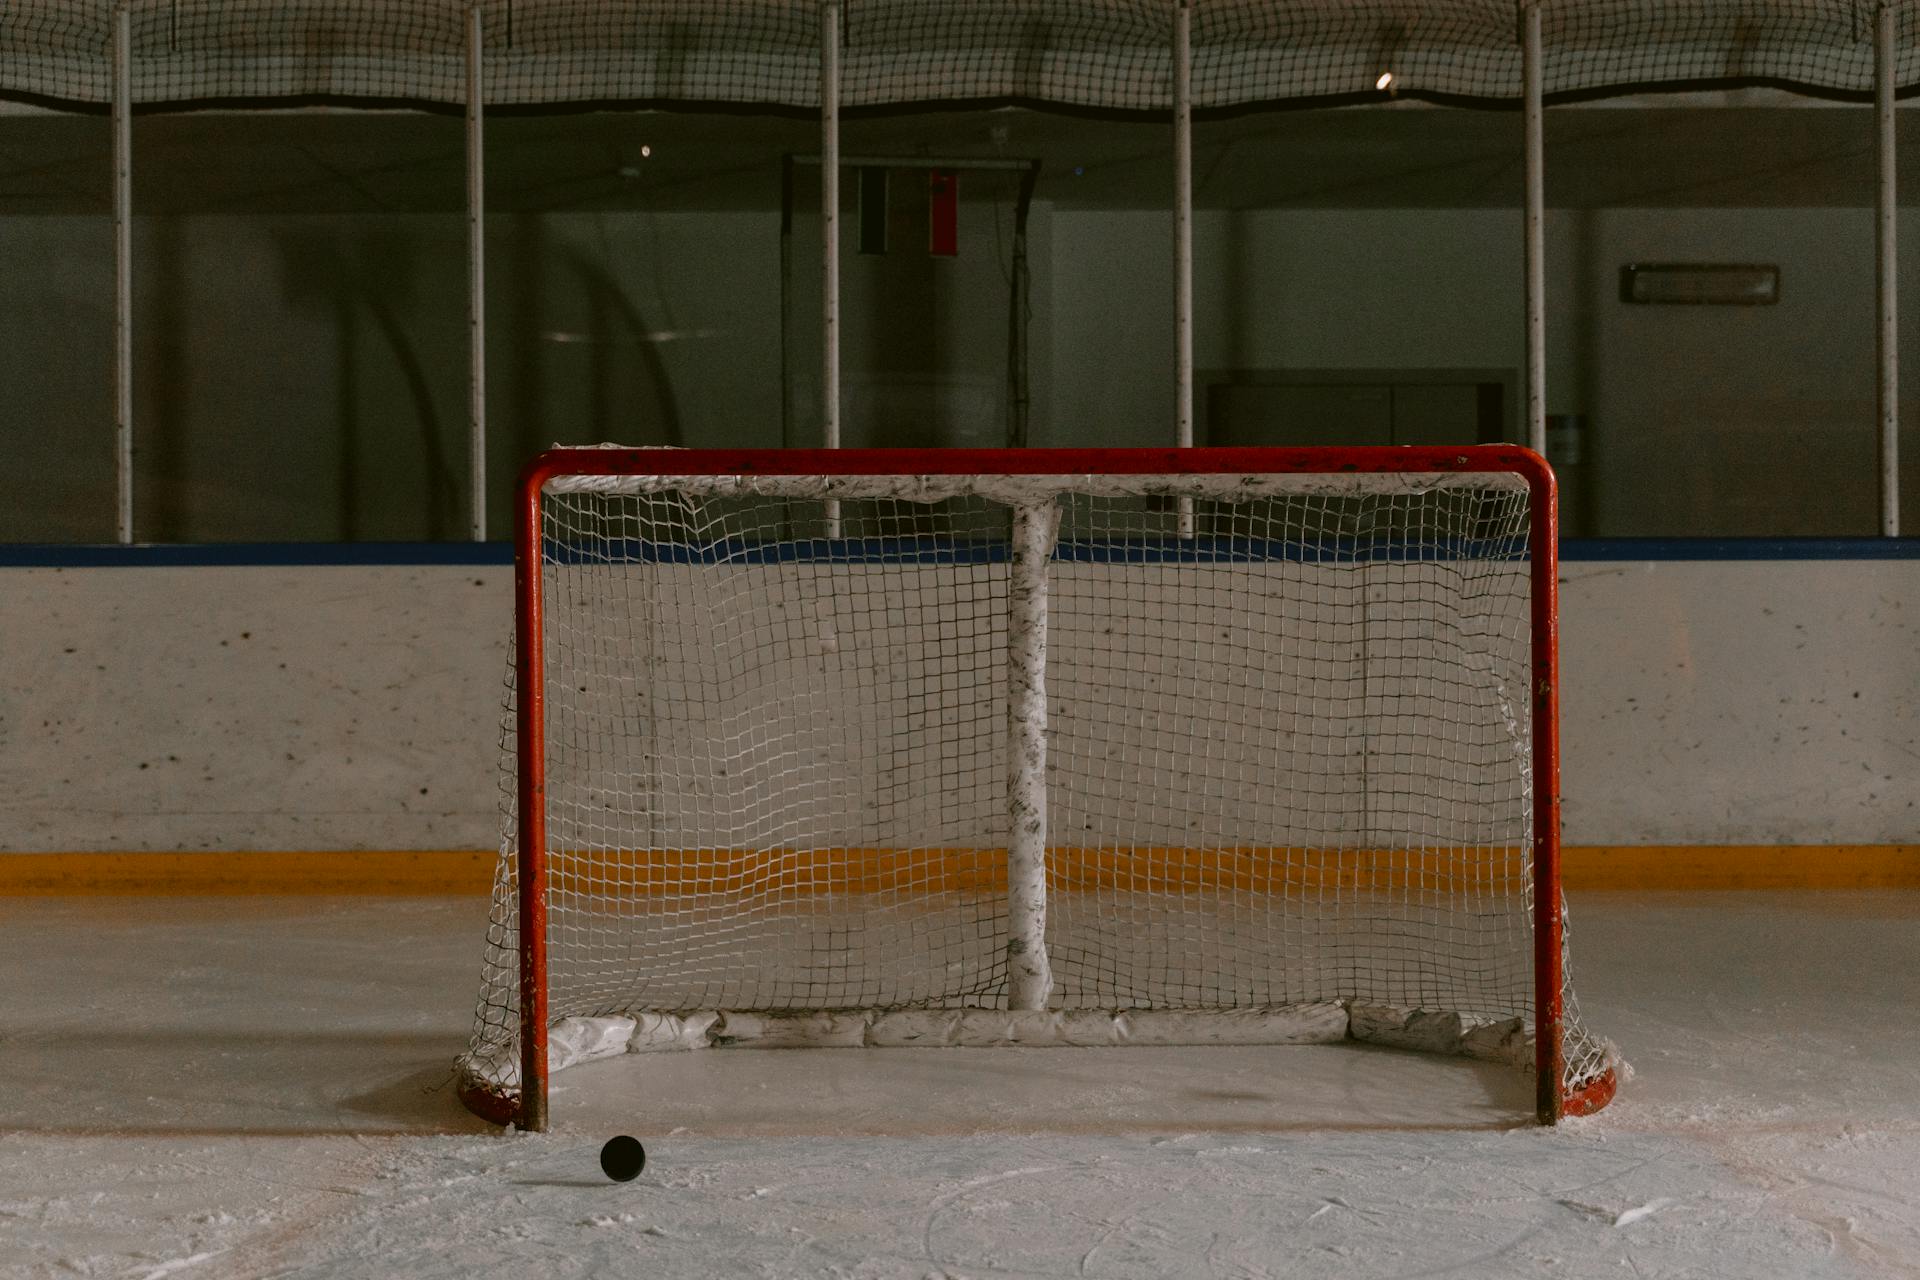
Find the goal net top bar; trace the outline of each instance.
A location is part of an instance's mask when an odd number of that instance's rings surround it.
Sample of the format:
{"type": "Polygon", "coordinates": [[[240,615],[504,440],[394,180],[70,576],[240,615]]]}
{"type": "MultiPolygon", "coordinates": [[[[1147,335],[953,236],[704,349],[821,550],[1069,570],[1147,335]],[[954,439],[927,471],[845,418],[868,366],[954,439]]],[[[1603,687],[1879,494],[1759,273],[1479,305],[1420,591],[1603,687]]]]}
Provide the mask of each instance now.
{"type": "Polygon", "coordinates": [[[613,447],[555,448],[530,461],[518,482],[523,499],[537,492],[633,492],[671,487],[716,494],[740,491],[756,479],[782,477],[836,487],[821,497],[861,497],[870,491],[895,499],[930,501],[971,494],[1015,502],[1031,495],[1081,491],[1097,476],[1100,493],[1125,496],[1185,495],[1224,498],[1275,493],[1372,493],[1425,492],[1455,484],[1502,488],[1524,484],[1536,504],[1553,497],[1556,487],[1551,469],[1539,454],[1518,445],[1289,448],[1268,447],[1053,449],[845,449],[680,450],[613,447]]]}

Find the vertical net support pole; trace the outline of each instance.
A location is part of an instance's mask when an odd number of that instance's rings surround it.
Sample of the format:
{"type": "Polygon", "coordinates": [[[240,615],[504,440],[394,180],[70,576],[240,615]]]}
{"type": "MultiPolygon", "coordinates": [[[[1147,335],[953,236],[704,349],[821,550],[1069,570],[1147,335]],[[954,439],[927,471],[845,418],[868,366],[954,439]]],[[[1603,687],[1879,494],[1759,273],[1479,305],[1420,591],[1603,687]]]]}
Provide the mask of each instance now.
{"type": "Polygon", "coordinates": [[[545,474],[536,464],[521,482],[516,512],[515,543],[515,582],[516,602],[515,663],[517,735],[517,875],[520,972],[519,987],[521,1101],[518,1128],[541,1133],[548,1128],[548,1004],[545,872],[545,756],[541,496],[545,474]]]}
{"type": "Polygon", "coordinates": [[[470,369],[470,538],[478,543],[486,538],[486,417],[484,263],[483,9],[478,3],[468,8],[466,40],[466,128],[470,369]]]}
{"type": "Polygon", "coordinates": [[[1546,451],[1545,251],[1544,244],[1544,170],[1542,14],[1540,0],[1526,0],[1522,10],[1525,182],[1524,235],[1527,381],[1527,446],[1544,456],[1546,451]]]}
{"type": "Polygon", "coordinates": [[[119,544],[130,544],[134,537],[132,286],[131,8],[123,2],[114,11],[112,124],[113,128],[113,193],[116,285],[115,312],[116,533],[119,544]]]}
{"type": "MultiPolygon", "coordinates": [[[[840,391],[841,356],[840,343],[839,196],[840,165],[839,124],[841,0],[820,0],[820,99],[822,128],[821,187],[823,274],[822,322],[823,326],[822,405],[823,445],[833,450],[841,446],[840,391]]],[[[826,536],[831,539],[841,535],[840,505],[836,499],[826,501],[826,536]]]]}
{"type": "MultiPolygon", "coordinates": [[[[1173,142],[1175,177],[1174,220],[1176,443],[1181,449],[1194,446],[1193,291],[1193,186],[1191,92],[1191,0],[1175,0],[1173,43],[1173,142]]],[[[1192,497],[1183,496],[1178,499],[1178,534],[1185,539],[1194,535],[1194,514],[1192,497]]]]}
{"type": "Polygon", "coordinates": [[[1531,632],[1533,819],[1532,835],[1537,1116],[1542,1125],[1556,1125],[1565,1110],[1563,1012],[1564,910],[1560,885],[1560,789],[1558,701],[1557,498],[1555,478],[1544,460],[1538,460],[1526,473],[1530,506],[1529,539],[1531,632]]]}
{"type": "Polygon", "coordinates": [[[1875,52],[1876,56],[1875,94],[1878,162],[1878,200],[1876,224],[1878,409],[1881,535],[1894,538],[1900,533],[1897,309],[1897,193],[1895,88],[1897,39],[1894,0],[1880,0],[1876,16],[1875,52]]]}
{"type": "Polygon", "coordinates": [[[1047,807],[1046,789],[1047,711],[1045,676],[1048,612],[1048,569],[1058,528],[1059,508],[1050,502],[1043,505],[1024,503],[1014,508],[1009,572],[1008,661],[1009,772],[1008,777],[1008,877],[1009,881],[1008,1006],[1014,1010],[1044,1010],[1053,986],[1045,940],[1047,807]]]}

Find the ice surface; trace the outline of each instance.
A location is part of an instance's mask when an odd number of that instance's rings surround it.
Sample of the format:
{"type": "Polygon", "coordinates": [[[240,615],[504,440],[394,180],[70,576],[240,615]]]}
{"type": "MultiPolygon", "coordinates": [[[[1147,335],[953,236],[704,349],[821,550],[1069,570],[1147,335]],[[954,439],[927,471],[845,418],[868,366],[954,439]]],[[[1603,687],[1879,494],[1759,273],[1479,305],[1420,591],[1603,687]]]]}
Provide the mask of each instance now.
{"type": "Polygon", "coordinates": [[[466,1115],[444,1083],[463,1044],[482,904],[477,900],[0,901],[9,977],[0,991],[0,1276],[1000,1276],[1899,1276],[1920,1266],[1920,895],[1578,897],[1583,1002],[1640,1070],[1603,1114],[1549,1132],[1523,1125],[1529,1082],[1503,1066],[1367,1047],[848,1050],[627,1056],[578,1066],[556,1080],[553,1135],[501,1133],[466,1115]],[[650,1159],[639,1181],[612,1185],[597,1170],[598,1145],[616,1131],[641,1137],[650,1159]]]}

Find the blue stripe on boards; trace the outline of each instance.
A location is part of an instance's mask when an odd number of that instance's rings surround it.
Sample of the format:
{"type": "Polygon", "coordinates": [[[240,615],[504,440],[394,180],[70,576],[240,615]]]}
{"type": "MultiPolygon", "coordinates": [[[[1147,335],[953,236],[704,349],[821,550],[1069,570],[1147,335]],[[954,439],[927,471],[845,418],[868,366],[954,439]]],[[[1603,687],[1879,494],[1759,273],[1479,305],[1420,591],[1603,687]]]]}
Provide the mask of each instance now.
{"type": "Polygon", "coordinates": [[[358,542],[354,543],[217,543],[195,544],[0,544],[0,568],[219,567],[512,565],[514,548],[506,542],[358,542]]]}
{"type": "Polygon", "coordinates": [[[1740,538],[1620,538],[1562,539],[1560,553],[1563,561],[1706,561],[1905,560],[1920,559],[1920,538],[1901,537],[1789,538],[1744,537],[1740,538]]]}

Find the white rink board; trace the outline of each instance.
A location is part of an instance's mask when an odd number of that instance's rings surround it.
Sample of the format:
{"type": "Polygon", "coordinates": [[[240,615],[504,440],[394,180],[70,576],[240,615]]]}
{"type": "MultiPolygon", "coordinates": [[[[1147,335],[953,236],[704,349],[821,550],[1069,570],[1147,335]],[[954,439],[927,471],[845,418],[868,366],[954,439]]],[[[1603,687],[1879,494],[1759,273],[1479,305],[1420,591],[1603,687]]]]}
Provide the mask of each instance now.
{"type": "MultiPolygon", "coordinates": [[[[496,748],[511,599],[507,567],[409,567],[0,569],[8,661],[0,669],[0,767],[13,782],[0,798],[0,841],[8,851],[487,848],[497,841],[496,748]]],[[[1562,567],[1565,839],[1572,844],[1911,843],[1920,828],[1920,561],[1790,561],[1778,562],[1573,562],[1562,567]]]]}

